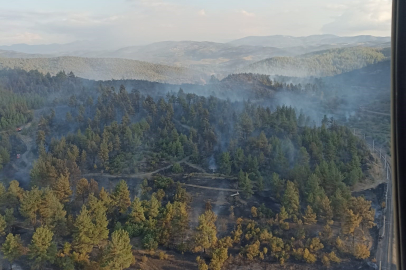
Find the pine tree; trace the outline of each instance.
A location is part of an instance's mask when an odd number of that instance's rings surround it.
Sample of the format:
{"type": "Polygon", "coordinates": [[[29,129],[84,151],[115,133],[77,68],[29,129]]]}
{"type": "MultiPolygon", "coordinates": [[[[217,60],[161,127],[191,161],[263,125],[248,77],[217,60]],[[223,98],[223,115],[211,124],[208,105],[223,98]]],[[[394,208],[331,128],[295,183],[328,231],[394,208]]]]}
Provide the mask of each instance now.
{"type": "Polygon", "coordinates": [[[282,201],[283,206],[285,207],[287,212],[290,214],[297,214],[299,209],[299,193],[294,183],[290,181],[287,181],[286,188],[282,201]]]}
{"type": "Polygon", "coordinates": [[[99,191],[98,182],[93,179],[90,179],[89,186],[89,193],[93,193],[96,197],[97,196],[99,191]]]}
{"type": "Polygon", "coordinates": [[[42,226],[43,225],[50,229],[54,229],[63,234],[65,233],[66,229],[66,212],[62,203],[58,199],[51,189],[46,188],[42,194],[42,198],[39,211],[42,226]]]}
{"type": "Polygon", "coordinates": [[[89,193],[89,183],[87,179],[83,178],[81,178],[78,182],[76,186],[76,195],[77,197],[81,197],[82,199],[83,204],[85,203],[85,199],[88,197],[89,193]]]}
{"type": "Polygon", "coordinates": [[[198,270],[207,270],[209,269],[207,264],[206,263],[204,259],[202,259],[199,255],[196,259],[198,266],[198,270]]]}
{"type": "Polygon", "coordinates": [[[66,270],[75,270],[75,267],[72,254],[72,248],[70,243],[66,242],[61,250],[59,250],[56,256],[56,263],[61,269],[66,270]]]}
{"type": "Polygon", "coordinates": [[[56,245],[52,242],[53,234],[50,230],[44,227],[38,227],[35,231],[32,237],[31,243],[29,246],[29,250],[28,254],[30,259],[34,261],[34,265],[38,267],[42,266],[47,262],[53,263],[56,255],[56,245]]]}
{"type": "Polygon", "coordinates": [[[361,244],[359,243],[355,245],[354,254],[354,256],[358,259],[366,259],[370,256],[370,252],[365,244],[361,244]]]}
{"type": "Polygon", "coordinates": [[[10,262],[10,266],[12,266],[12,263],[17,259],[23,255],[25,251],[20,235],[14,235],[10,233],[9,233],[6,238],[5,242],[2,245],[1,250],[3,254],[4,258],[5,258],[10,262]]]}
{"type": "Polygon", "coordinates": [[[131,201],[129,192],[127,184],[124,180],[121,180],[115,187],[113,194],[112,192],[112,197],[114,205],[118,207],[120,213],[125,213],[130,205],[131,205],[131,201]]]}
{"type": "Polygon", "coordinates": [[[317,207],[317,203],[325,194],[323,189],[320,185],[320,181],[318,177],[314,174],[311,174],[307,181],[305,185],[305,189],[306,199],[308,203],[316,209],[317,207]]]}
{"type": "Polygon", "coordinates": [[[70,112],[68,112],[66,113],[66,117],[65,117],[67,122],[72,123],[73,122],[73,118],[70,112]]]}
{"type": "Polygon", "coordinates": [[[115,270],[122,270],[129,267],[131,264],[135,263],[135,259],[132,253],[132,247],[130,243],[129,233],[120,229],[112,233],[111,238],[107,246],[102,259],[103,263],[102,264],[106,269],[115,270]]]}
{"type": "Polygon", "coordinates": [[[199,216],[199,220],[198,225],[196,229],[195,242],[195,246],[194,251],[197,252],[203,250],[204,252],[215,245],[217,241],[217,229],[215,224],[217,217],[212,210],[207,210],[203,214],[199,216]]]}
{"type": "Polygon", "coordinates": [[[1,236],[5,235],[5,231],[7,227],[7,223],[5,218],[4,216],[0,214],[0,236],[1,236]]]}
{"type": "Polygon", "coordinates": [[[15,180],[12,180],[9,184],[9,186],[6,195],[7,201],[7,205],[14,207],[19,204],[19,201],[22,197],[24,193],[24,190],[20,187],[19,186],[19,182],[15,180]]]}
{"type": "Polygon", "coordinates": [[[333,207],[334,216],[335,216],[340,219],[340,218],[343,219],[346,213],[347,207],[347,200],[343,197],[342,192],[339,188],[332,197],[332,201],[331,203],[333,207]]]}
{"type": "Polygon", "coordinates": [[[108,238],[109,231],[107,227],[109,222],[108,222],[106,213],[107,209],[104,205],[102,201],[97,199],[92,193],[89,197],[88,206],[89,204],[89,211],[92,221],[95,226],[93,232],[93,245],[102,246],[104,245],[104,243],[108,238]]]}
{"type": "Polygon", "coordinates": [[[247,140],[248,136],[250,135],[254,128],[253,125],[252,120],[246,112],[242,113],[239,123],[239,127],[241,131],[241,135],[243,140],[247,140]]]}
{"type": "Polygon", "coordinates": [[[282,195],[282,191],[284,190],[285,184],[285,180],[281,179],[280,178],[278,174],[274,173],[272,174],[271,183],[271,188],[275,195],[276,199],[280,199],[282,195]]]}
{"type": "Polygon", "coordinates": [[[333,216],[333,212],[329,198],[325,195],[326,196],[323,196],[321,200],[318,204],[319,212],[319,217],[325,221],[326,223],[331,220],[332,220],[333,216]]]}
{"type": "Polygon", "coordinates": [[[313,212],[313,210],[310,205],[308,205],[305,212],[305,216],[303,216],[304,222],[304,223],[309,225],[314,224],[317,222],[316,215],[317,214],[313,212]]]}
{"type": "Polygon", "coordinates": [[[14,213],[14,208],[6,208],[5,211],[5,216],[4,216],[7,226],[7,231],[11,231],[10,230],[14,224],[15,220],[14,213]]]}
{"type": "Polygon", "coordinates": [[[210,269],[215,270],[221,270],[222,267],[224,263],[228,258],[228,248],[223,246],[221,246],[219,247],[214,249],[212,253],[212,257],[211,261],[209,265],[210,269]]]}
{"type": "Polygon", "coordinates": [[[42,191],[40,191],[36,186],[29,191],[25,191],[21,199],[20,207],[19,210],[22,216],[26,218],[31,224],[34,228],[36,226],[38,217],[39,217],[39,212],[41,207],[42,199],[42,191]]]}
{"type": "Polygon", "coordinates": [[[159,213],[160,202],[157,199],[155,194],[153,194],[149,202],[147,212],[149,218],[153,218],[153,219],[157,217],[159,213]]]}
{"type": "Polygon", "coordinates": [[[249,177],[248,173],[244,173],[241,169],[238,175],[238,184],[239,188],[241,188],[244,194],[247,198],[250,198],[253,194],[254,193],[252,189],[252,183],[249,177]]]}
{"type": "Polygon", "coordinates": [[[261,131],[260,135],[259,135],[257,143],[258,145],[258,149],[261,150],[265,150],[268,145],[268,141],[264,132],[265,131],[261,131]]]}
{"type": "Polygon", "coordinates": [[[236,171],[238,171],[238,169],[242,168],[243,164],[244,164],[245,158],[243,149],[239,148],[237,148],[234,155],[234,161],[233,159],[234,166],[236,171]]]}
{"type": "Polygon", "coordinates": [[[355,230],[358,228],[362,220],[362,216],[361,218],[359,214],[354,214],[352,210],[348,208],[344,217],[344,223],[342,226],[342,230],[344,234],[349,234],[352,236],[353,240],[353,248],[354,246],[355,230]]]}
{"type": "Polygon", "coordinates": [[[131,212],[129,216],[129,221],[133,223],[137,224],[141,223],[145,221],[144,209],[140,200],[136,197],[132,203],[131,206],[131,212]]]}
{"type": "Polygon", "coordinates": [[[221,156],[220,163],[220,169],[221,173],[225,174],[226,175],[230,175],[231,171],[231,163],[230,156],[228,152],[223,152],[221,156]]]}
{"type": "Polygon", "coordinates": [[[158,235],[159,233],[159,243],[165,246],[169,246],[169,244],[172,238],[173,238],[174,232],[172,225],[172,221],[174,213],[173,206],[169,201],[162,212],[161,217],[158,221],[157,223],[158,223],[157,227],[159,228],[158,235]]]}
{"type": "Polygon", "coordinates": [[[187,208],[187,204],[185,202],[181,202],[175,201],[174,204],[174,211],[173,215],[172,224],[173,229],[177,234],[178,235],[177,239],[180,239],[181,244],[180,242],[179,248],[182,249],[183,247],[184,240],[186,236],[186,233],[189,227],[189,216],[187,208]]]}
{"type": "Polygon", "coordinates": [[[87,152],[84,150],[83,149],[80,157],[80,167],[82,170],[86,169],[87,165],[86,167],[87,157],[87,152]]]}
{"type": "Polygon", "coordinates": [[[375,211],[371,206],[371,201],[367,201],[364,197],[360,196],[361,197],[352,197],[350,201],[350,206],[354,213],[355,214],[359,214],[362,219],[361,224],[362,230],[367,229],[369,229],[376,225],[374,222],[375,216],[375,211]]]}
{"type": "Polygon", "coordinates": [[[112,205],[112,199],[108,192],[102,187],[98,195],[99,200],[102,201],[107,210],[107,213],[111,213],[112,205]]]}
{"type": "Polygon", "coordinates": [[[5,203],[6,199],[6,189],[3,183],[0,183],[0,205],[3,205],[5,203]]]}
{"type": "Polygon", "coordinates": [[[94,242],[94,234],[95,226],[92,222],[90,214],[85,205],[83,205],[80,213],[77,217],[74,223],[73,240],[72,245],[75,252],[75,256],[77,261],[88,261],[88,254],[92,251],[94,242]]]}
{"type": "Polygon", "coordinates": [[[62,203],[66,203],[69,201],[69,197],[72,195],[72,191],[70,187],[69,178],[69,174],[62,175],[61,173],[60,177],[58,177],[55,183],[52,188],[55,194],[60,201],[62,203]]]}
{"type": "Polygon", "coordinates": [[[98,156],[102,163],[102,166],[107,170],[109,169],[108,165],[109,157],[109,152],[108,145],[104,140],[100,145],[100,150],[98,154],[98,156]]]}
{"type": "Polygon", "coordinates": [[[285,220],[288,218],[288,212],[287,214],[286,210],[284,206],[282,206],[278,215],[279,221],[283,222],[285,220]]]}

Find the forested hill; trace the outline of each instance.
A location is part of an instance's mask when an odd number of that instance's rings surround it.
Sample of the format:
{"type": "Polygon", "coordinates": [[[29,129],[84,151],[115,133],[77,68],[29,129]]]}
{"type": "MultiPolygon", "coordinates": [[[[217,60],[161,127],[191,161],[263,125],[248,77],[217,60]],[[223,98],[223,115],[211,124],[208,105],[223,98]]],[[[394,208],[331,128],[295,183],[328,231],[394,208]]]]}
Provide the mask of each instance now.
{"type": "Polygon", "coordinates": [[[388,59],[389,56],[387,48],[381,49],[362,47],[353,47],[351,48],[346,48],[334,49],[307,54],[296,57],[275,57],[263,60],[252,64],[241,71],[245,72],[258,73],[263,74],[301,77],[312,76],[322,77],[327,76],[332,76],[367,66],[388,59]]]}
{"type": "Polygon", "coordinates": [[[390,82],[390,60],[385,60],[378,63],[371,65],[366,66],[366,67],[337,75],[338,76],[324,78],[324,81],[328,84],[335,84],[360,86],[383,87],[389,90],[390,82]]]}
{"type": "MultiPolygon", "coordinates": [[[[374,181],[373,169],[377,162],[362,139],[354,135],[351,130],[325,118],[317,127],[309,117],[291,107],[263,105],[248,101],[224,99],[208,95],[199,95],[168,85],[143,81],[118,81],[96,82],[78,78],[72,73],[59,72],[56,76],[44,75],[35,71],[8,70],[0,72],[1,100],[5,97],[13,107],[0,115],[8,121],[15,111],[33,111],[36,106],[27,104],[23,97],[38,94],[42,101],[32,120],[19,132],[0,132],[0,176],[6,180],[0,183],[0,252],[4,258],[24,269],[33,266],[39,269],[124,269],[149,269],[158,253],[160,269],[166,269],[174,264],[191,269],[218,269],[261,262],[299,267],[306,263],[321,267],[345,268],[347,262],[357,265],[372,256],[370,250],[374,241],[370,232],[375,226],[375,210],[371,201],[362,197],[354,197],[351,192],[357,184],[369,184],[374,181]]],[[[256,86],[274,91],[285,90],[295,91],[303,89],[298,85],[276,83],[264,75],[238,74],[202,87],[229,85],[256,86]]]]}
{"type": "Polygon", "coordinates": [[[206,75],[200,72],[185,68],[156,64],[134,60],[107,58],[60,57],[50,58],[4,58],[0,57],[0,68],[17,68],[29,71],[36,70],[44,74],[49,73],[53,76],[62,70],[69,72],[71,71],[79,77],[96,80],[125,79],[134,79],[170,83],[195,83],[199,84],[204,83],[206,79],[206,75]]]}

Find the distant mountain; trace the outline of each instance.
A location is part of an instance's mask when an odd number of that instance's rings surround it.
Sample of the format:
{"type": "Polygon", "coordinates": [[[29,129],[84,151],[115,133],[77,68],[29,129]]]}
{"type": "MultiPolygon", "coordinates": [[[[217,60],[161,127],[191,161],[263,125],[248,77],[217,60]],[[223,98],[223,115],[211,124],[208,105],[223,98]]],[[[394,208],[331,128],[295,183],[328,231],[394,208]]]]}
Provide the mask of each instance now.
{"type": "Polygon", "coordinates": [[[331,76],[357,69],[388,59],[389,55],[389,49],[383,49],[363,47],[352,47],[348,48],[334,49],[316,52],[295,57],[275,57],[263,60],[252,64],[245,68],[240,70],[239,72],[255,73],[271,75],[279,75],[297,77],[301,77],[314,76],[318,77],[331,76]]]}
{"type": "Polygon", "coordinates": [[[378,37],[366,35],[355,36],[345,37],[341,37],[333,35],[314,35],[302,37],[298,37],[279,35],[272,36],[252,36],[246,37],[229,42],[228,44],[231,44],[235,46],[262,46],[266,47],[269,46],[278,48],[307,47],[315,47],[325,45],[353,46],[357,45],[370,46],[374,46],[385,43],[390,42],[390,37],[378,37]]]}
{"type": "Polygon", "coordinates": [[[0,57],[20,58],[33,58],[37,57],[44,58],[50,57],[71,56],[91,58],[119,58],[137,60],[166,65],[189,68],[209,74],[214,74],[219,78],[225,78],[228,74],[237,72],[249,65],[268,58],[279,57],[296,56],[313,52],[338,48],[359,46],[380,48],[390,45],[390,37],[363,36],[347,37],[341,37],[333,35],[314,35],[306,37],[279,36],[247,37],[226,43],[187,41],[167,41],[154,43],[143,46],[132,46],[114,50],[105,50],[100,45],[93,42],[81,41],[65,44],[34,45],[20,44],[8,46],[0,46],[0,50],[14,51],[9,53],[0,53],[0,57]],[[30,54],[19,56],[16,52],[30,54]]]}
{"type": "Polygon", "coordinates": [[[101,45],[94,42],[84,41],[78,41],[64,44],[43,44],[37,45],[19,44],[15,44],[8,46],[0,46],[0,50],[8,50],[20,52],[30,54],[50,54],[59,56],[71,54],[78,54],[85,51],[101,51],[106,50],[101,45]]]}
{"type": "Polygon", "coordinates": [[[38,58],[42,57],[44,58],[51,57],[51,55],[37,54],[31,54],[19,52],[6,50],[0,50],[0,58],[38,58]]]}
{"type": "Polygon", "coordinates": [[[0,58],[0,68],[18,68],[26,70],[37,70],[42,73],[49,73],[53,75],[63,70],[67,72],[72,71],[76,76],[89,79],[98,80],[125,79],[135,79],[178,84],[183,83],[195,83],[200,84],[206,81],[208,76],[203,73],[180,67],[176,67],[149,63],[140,61],[124,59],[89,58],[73,57],[39,58],[0,58]]]}
{"type": "Polygon", "coordinates": [[[219,73],[226,72],[269,57],[278,56],[286,56],[290,54],[283,50],[271,47],[239,46],[235,46],[227,44],[211,42],[179,41],[181,42],[168,41],[164,42],[155,43],[145,46],[138,46],[128,47],[98,55],[104,57],[108,57],[134,59],[156,63],[195,68],[206,72],[219,73]]]}

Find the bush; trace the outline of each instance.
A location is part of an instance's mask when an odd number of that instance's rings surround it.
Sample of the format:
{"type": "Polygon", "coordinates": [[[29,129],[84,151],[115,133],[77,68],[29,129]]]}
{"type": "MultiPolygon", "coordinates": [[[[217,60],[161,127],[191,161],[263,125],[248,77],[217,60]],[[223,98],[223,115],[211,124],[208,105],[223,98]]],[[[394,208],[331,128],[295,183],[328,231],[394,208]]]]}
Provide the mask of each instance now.
{"type": "Polygon", "coordinates": [[[166,189],[174,184],[174,181],[170,178],[159,175],[154,180],[154,184],[155,188],[160,189],[166,190],[166,189]]]}
{"type": "Polygon", "coordinates": [[[324,255],[322,258],[322,261],[323,265],[327,267],[327,269],[330,265],[330,261],[328,257],[329,256],[324,255]]]}
{"type": "Polygon", "coordinates": [[[142,242],[144,248],[150,250],[156,250],[158,247],[158,243],[155,239],[151,234],[146,234],[143,239],[142,242]]]}
{"type": "Polygon", "coordinates": [[[167,260],[169,256],[165,252],[161,251],[159,253],[159,259],[162,260],[167,260]]]}
{"type": "Polygon", "coordinates": [[[138,224],[128,223],[124,226],[124,230],[128,232],[130,237],[130,238],[139,236],[144,232],[144,228],[142,224],[138,224]]]}
{"type": "Polygon", "coordinates": [[[337,257],[334,251],[332,251],[329,255],[329,260],[332,262],[336,263],[340,263],[341,261],[341,259],[337,257]]]}
{"type": "Polygon", "coordinates": [[[141,259],[143,263],[145,263],[149,260],[148,259],[144,254],[144,257],[143,255],[141,259]]]}
{"type": "Polygon", "coordinates": [[[172,172],[175,173],[181,173],[183,172],[183,168],[182,167],[179,163],[174,163],[173,167],[172,168],[172,172]]]}

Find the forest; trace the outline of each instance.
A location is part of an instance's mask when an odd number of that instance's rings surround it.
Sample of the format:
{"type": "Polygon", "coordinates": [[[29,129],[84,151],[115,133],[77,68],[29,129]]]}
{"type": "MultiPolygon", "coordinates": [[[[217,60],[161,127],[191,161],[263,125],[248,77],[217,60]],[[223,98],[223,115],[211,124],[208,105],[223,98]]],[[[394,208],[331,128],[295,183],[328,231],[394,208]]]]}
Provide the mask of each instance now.
{"type": "Polygon", "coordinates": [[[339,48],[315,52],[293,57],[276,57],[265,59],[255,63],[251,64],[241,71],[264,74],[302,77],[315,76],[320,77],[331,76],[359,69],[369,65],[389,59],[390,53],[389,48],[384,48],[352,47],[350,48],[339,48]]]}
{"type": "MultiPolygon", "coordinates": [[[[374,244],[375,210],[365,197],[352,195],[354,185],[375,181],[370,170],[377,161],[364,142],[349,129],[326,115],[319,124],[301,111],[288,106],[242,100],[223,99],[212,95],[203,96],[176,86],[132,89],[113,81],[97,82],[80,79],[72,73],[60,72],[54,76],[20,70],[2,70],[0,74],[0,163],[2,182],[0,186],[0,254],[11,264],[29,265],[37,269],[148,269],[148,262],[156,257],[166,262],[173,256],[193,257],[190,269],[227,269],[233,265],[248,264],[253,261],[282,265],[313,264],[317,267],[334,267],[344,263],[355,263],[374,259],[371,250],[374,244]],[[25,155],[19,162],[14,157],[23,141],[32,139],[32,166],[25,155]],[[14,171],[13,162],[26,163],[28,181],[10,178],[14,171]],[[225,198],[224,207],[217,204],[221,196],[225,198]],[[204,198],[208,193],[216,200],[204,198]]],[[[247,74],[223,79],[223,84],[240,79],[260,81],[260,89],[268,89],[270,96],[281,91],[312,93],[320,91],[316,83],[305,86],[273,81],[268,77],[247,74]]]]}

